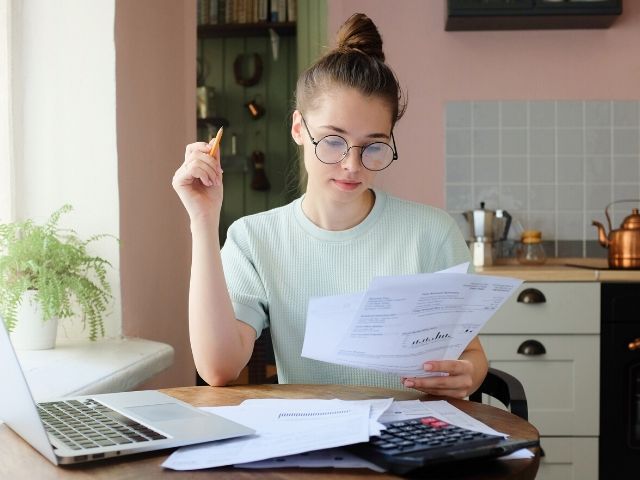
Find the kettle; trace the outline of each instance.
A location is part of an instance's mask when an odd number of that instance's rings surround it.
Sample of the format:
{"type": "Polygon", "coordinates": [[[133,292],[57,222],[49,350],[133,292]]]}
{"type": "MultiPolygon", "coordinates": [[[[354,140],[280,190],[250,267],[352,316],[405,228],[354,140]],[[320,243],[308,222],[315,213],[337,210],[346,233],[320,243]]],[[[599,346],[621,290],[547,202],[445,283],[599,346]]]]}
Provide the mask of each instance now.
{"type": "Polygon", "coordinates": [[[610,268],[619,269],[640,269],[640,214],[638,208],[633,208],[631,214],[624,219],[619,229],[612,229],[611,222],[608,210],[611,205],[624,202],[636,202],[640,203],[640,200],[619,200],[613,202],[606,206],[605,213],[610,232],[607,237],[604,226],[601,223],[594,220],[591,225],[598,227],[598,235],[599,243],[604,247],[609,249],[608,254],[608,263],[610,268]]]}
{"type": "Polygon", "coordinates": [[[485,266],[489,266],[493,264],[494,251],[493,242],[505,240],[507,237],[511,222],[512,216],[505,210],[494,210],[485,209],[485,202],[480,202],[480,209],[471,210],[463,212],[462,214],[469,224],[470,232],[470,236],[467,242],[470,249],[474,266],[478,267],[485,266]]]}
{"type": "Polygon", "coordinates": [[[511,223],[512,216],[505,210],[494,210],[485,209],[485,202],[480,202],[480,209],[465,211],[462,214],[469,224],[470,230],[470,241],[483,242],[490,242],[506,240],[511,223]],[[500,219],[504,221],[499,223],[495,220],[500,219]]]}

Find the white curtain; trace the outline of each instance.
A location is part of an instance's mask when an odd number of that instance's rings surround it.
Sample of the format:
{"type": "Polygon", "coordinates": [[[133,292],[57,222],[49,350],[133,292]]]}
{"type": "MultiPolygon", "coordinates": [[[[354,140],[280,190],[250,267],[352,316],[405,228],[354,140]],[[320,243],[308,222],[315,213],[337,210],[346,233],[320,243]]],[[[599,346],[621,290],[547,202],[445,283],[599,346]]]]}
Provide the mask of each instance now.
{"type": "Polygon", "coordinates": [[[12,43],[11,39],[12,33],[11,23],[12,13],[11,6],[12,0],[0,0],[0,223],[5,223],[14,220],[14,174],[13,163],[14,159],[12,95],[11,83],[12,73],[12,57],[11,53],[12,43]]]}

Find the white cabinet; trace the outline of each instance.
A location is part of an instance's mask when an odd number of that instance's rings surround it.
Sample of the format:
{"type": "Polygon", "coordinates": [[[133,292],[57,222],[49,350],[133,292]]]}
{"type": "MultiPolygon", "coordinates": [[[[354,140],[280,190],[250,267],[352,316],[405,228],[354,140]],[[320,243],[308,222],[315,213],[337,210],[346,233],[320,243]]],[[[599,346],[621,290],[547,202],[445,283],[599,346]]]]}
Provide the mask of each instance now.
{"type": "Polygon", "coordinates": [[[540,432],[542,446],[545,452],[537,478],[545,480],[560,478],[598,479],[598,467],[600,339],[600,284],[595,282],[525,282],[512,298],[489,320],[480,337],[491,366],[512,374],[522,382],[528,400],[529,420],[540,432]],[[523,303],[526,294],[540,303],[523,303]]]}

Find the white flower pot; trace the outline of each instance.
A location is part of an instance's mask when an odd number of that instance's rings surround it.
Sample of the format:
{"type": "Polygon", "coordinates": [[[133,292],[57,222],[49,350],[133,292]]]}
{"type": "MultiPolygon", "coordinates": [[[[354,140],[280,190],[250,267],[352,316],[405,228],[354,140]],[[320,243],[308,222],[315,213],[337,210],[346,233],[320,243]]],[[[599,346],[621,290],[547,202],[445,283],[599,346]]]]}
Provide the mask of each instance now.
{"type": "Polygon", "coordinates": [[[27,291],[23,296],[17,312],[17,321],[14,330],[10,336],[14,348],[21,350],[41,350],[54,348],[57,334],[58,319],[54,318],[44,321],[41,307],[35,300],[35,291],[27,291]]]}

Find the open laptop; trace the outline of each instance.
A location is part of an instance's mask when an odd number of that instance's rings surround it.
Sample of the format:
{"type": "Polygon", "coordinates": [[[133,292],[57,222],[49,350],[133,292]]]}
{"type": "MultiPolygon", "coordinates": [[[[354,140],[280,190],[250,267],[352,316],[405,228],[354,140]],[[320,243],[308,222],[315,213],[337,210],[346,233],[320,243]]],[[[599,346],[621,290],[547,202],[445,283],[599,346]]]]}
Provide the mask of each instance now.
{"type": "Polygon", "coordinates": [[[57,465],[81,463],[100,459],[218,440],[252,434],[254,430],[216,415],[202,411],[186,403],[156,391],[140,391],[73,397],[47,402],[35,403],[4,325],[4,321],[0,318],[0,382],[4,393],[0,397],[0,419],[51,462],[57,465]]]}

